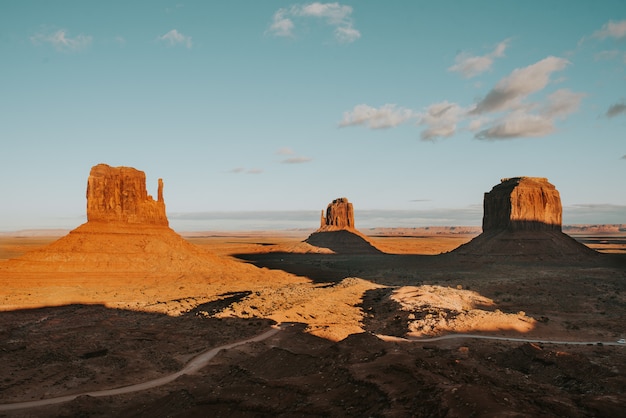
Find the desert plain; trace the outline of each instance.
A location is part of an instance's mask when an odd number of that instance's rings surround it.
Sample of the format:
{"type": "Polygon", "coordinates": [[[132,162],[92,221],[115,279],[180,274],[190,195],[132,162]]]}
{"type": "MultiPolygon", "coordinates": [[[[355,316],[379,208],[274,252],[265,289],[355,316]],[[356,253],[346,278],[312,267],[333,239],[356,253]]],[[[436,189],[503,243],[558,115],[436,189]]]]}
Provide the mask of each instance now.
{"type": "Polygon", "coordinates": [[[50,248],[66,232],[7,234],[0,236],[0,405],[84,394],[69,401],[35,407],[0,408],[0,416],[126,416],[139,417],[170,416],[259,417],[280,416],[557,417],[617,417],[626,407],[626,346],[616,342],[626,337],[626,234],[623,229],[581,228],[569,231],[578,241],[602,252],[591,260],[455,256],[451,251],[478,235],[478,228],[394,228],[362,231],[379,253],[349,254],[316,248],[304,242],[312,230],[184,233],[183,239],[209,261],[204,269],[185,259],[191,268],[147,271],[133,267],[132,257],[95,273],[68,268],[52,272],[34,267],[9,276],[5,267],[21,256],[50,248]],[[279,323],[285,325],[271,337],[220,351],[205,367],[158,387],[114,396],[94,396],[87,393],[141,383],[174,373],[203,351],[258,335],[279,323]],[[462,337],[430,341],[423,338],[460,334],[530,340],[493,340],[462,337]],[[584,342],[573,346],[561,342],[584,342]]]}

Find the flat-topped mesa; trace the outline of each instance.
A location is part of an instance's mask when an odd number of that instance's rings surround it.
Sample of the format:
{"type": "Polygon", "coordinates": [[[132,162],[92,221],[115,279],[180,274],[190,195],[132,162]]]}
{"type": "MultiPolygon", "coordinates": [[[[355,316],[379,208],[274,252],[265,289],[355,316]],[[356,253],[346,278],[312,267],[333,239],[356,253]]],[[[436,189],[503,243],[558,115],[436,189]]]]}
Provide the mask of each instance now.
{"type": "Polygon", "coordinates": [[[99,164],[91,168],[87,186],[87,222],[111,222],[168,226],[163,195],[163,179],[158,179],[158,197],[156,202],[147,192],[146,185],[146,177],[144,172],[131,167],[112,167],[105,164],[99,164]]]}
{"type": "Polygon", "coordinates": [[[354,229],[354,212],[352,203],[349,203],[347,198],[344,197],[333,200],[327,207],[325,217],[324,215],[324,211],[322,211],[319,231],[334,231],[348,229],[354,229]]]}
{"type": "Polygon", "coordinates": [[[484,194],[484,205],[483,232],[498,230],[519,231],[561,231],[562,223],[562,207],[559,193],[556,189],[546,178],[532,177],[503,178],[500,184],[493,187],[491,191],[484,194]]]}

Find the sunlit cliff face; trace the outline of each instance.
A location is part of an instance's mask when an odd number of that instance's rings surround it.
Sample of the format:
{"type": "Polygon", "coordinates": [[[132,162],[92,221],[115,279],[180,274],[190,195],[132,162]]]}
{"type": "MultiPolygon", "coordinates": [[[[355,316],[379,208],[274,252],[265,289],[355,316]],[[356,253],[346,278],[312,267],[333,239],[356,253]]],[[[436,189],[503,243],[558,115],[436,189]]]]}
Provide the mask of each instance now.
{"type": "Polygon", "coordinates": [[[137,224],[168,225],[163,197],[163,182],[159,178],[158,189],[158,200],[156,201],[147,193],[146,184],[146,177],[144,172],[130,167],[111,167],[105,164],[99,164],[92,168],[88,179],[87,192],[87,217],[89,222],[116,222],[137,224]]]}
{"type": "Polygon", "coordinates": [[[538,230],[561,231],[562,219],[562,208],[559,193],[554,186],[544,178],[532,177],[517,177],[504,179],[489,192],[485,193],[484,204],[483,231],[494,230],[538,230]]]}

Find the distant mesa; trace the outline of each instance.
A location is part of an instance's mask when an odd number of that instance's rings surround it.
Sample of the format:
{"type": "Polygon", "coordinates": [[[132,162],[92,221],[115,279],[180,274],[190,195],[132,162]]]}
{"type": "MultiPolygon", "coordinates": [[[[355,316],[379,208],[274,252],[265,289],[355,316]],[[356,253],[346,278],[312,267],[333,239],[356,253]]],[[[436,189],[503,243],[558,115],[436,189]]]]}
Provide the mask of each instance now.
{"type": "Polygon", "coordinates": [[[452,254],[486,257],[503,256],[521,260],[562,259],[585,259],[598,253],[562,232],[562,209],[559,192],[546,178],[532,177],[503,178],[500,184],[493,187],[491,191],[484,194],[483,232],[471,241],[454,250],[452,254]]]}
{"type": "Polygon", "coordinates": [[[147,192],[145,173],[131,167],[114,167],[104,164],[98,164],[91,169],[87,186],[87,218],[89,222],[118,222],[132,224],[159,225],[168,226],[163,195],[163,179],[158,179],[158,198],[156,202],[147,192]]]}
{"type": "Polygon", "coordinates": [[[309,236],[304,242],[315,247],[327,249],[338,254],[378,254],[382,252],[376,248],[365,235],[359,232],[355,227],[353,206],[346,197],[334,199],[327,207],[326,212],[322,211],[320,224],[320,228],[309,236]]]}

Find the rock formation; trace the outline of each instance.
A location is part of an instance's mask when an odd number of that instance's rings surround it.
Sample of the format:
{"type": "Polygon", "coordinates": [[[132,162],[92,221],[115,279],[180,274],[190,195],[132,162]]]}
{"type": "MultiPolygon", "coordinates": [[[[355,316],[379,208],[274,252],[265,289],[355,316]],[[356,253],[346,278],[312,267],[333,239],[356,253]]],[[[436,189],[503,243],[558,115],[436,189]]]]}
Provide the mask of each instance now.
{"type": "Polygon", "coordinates": [[[555,187],[544,178],[528,177],[505,178],[489,192],[484,194],[483,232],[471,241],[454,250],[452,254],[482,258],[503,257],[530,261],[564,259],[571,261],[585,259],[598,254],[593,250],[578,242],[561,231],[562,208],[559,194],[555,187]]]}
{"type": "Polygon", "coordinates": [[[130,167],[111,167],[105,164],[99,164],[92,168],[88,179],[87,190],[87,218],[89,222],[117,222],[133,224],[144,224],[168,226],[163,197],[163,179],[158,179],[158,198],[156,202],[147,192],[145,173],[130,167]]]}
{"type": "Polygon", "coordinates": [[[483,231],[502,230],[561,231],[562,208],[559,194],[554,185],[548,182],[546,178],[530,177],[516,177],[512,178],[502,179],[500,184],[493,187],[491,191],[484,195],[483,231]]]}
{"type": "Polygon", "coordinates": [[[372,254],[381,252],[370,241],[367,237],[355,229],[354,214],[353,206],[346,197],[334,199],[327,207],[326,212],[322,211],[321,215],[320,228],[308,237],[304,242],[316,248],[329,250],[335,253],[348,254],[372,254]]]}
{"type": "Polygon", "coordinates": [[[61,272],[113,276],[117,274],[126,275],[130,273],[158,275],[179,272],[203,271],[215,268],[219,261],[214,256],[186,241],[168,226],[163,195],[163,181],[158,179],[158,196],[156,201],[147,193],[145,172],[129,167],[111,167],[105,164],[98,164],[91,169],[87,184],[87,222],[45,248],[25,254],[21,257],[4,264],[10,268],[16,270],[46,273],[61,272]]]}
{"type": "Polygon", "coordinates": [[[349,202],[347,198],[343,197],[342,198],[338,198],[332,201],[327,207],[325,217],[323,210],[321,217],[320,227],[318,231],[333,231],[347,229],[354,229],[354,220],[353,205],[349,202]]]}

